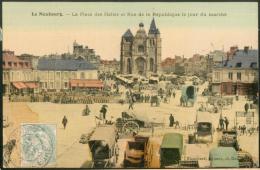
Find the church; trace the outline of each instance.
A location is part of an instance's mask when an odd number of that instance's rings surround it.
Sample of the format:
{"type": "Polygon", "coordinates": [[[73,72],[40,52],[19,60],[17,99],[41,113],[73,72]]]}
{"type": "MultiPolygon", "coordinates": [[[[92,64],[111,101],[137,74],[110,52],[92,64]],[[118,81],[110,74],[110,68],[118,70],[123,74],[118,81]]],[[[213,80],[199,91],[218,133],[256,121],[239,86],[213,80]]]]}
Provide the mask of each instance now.
{"type": "Polygon", "coordinates": [[[154,18],[150,25],[149,30],[147,34],[144,28],[144,24],[142,23],[139,24],[139,28],[135,36],[134,36],[129,28],[123,35],[121,39],[121,47],[120,62],[120,66],[121,74],[136,74],[144,76],[148,76],[154,73],[160,72],[161,54],[161,41],[159,29],[156,26],[154,18]]]}

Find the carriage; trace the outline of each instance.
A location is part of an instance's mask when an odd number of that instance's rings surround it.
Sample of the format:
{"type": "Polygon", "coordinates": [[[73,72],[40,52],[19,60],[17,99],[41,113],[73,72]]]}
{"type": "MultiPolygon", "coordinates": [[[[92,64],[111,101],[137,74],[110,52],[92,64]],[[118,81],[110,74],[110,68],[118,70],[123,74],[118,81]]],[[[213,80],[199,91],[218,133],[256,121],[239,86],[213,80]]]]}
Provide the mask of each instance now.
{"type": "Polygon", "coordinates": [[[188,106],[188,103],[191,103],[192,107],[193,106],[196,100],[196,90],[195,86],[184,86],[183,88],[182,86],[181,101],[181,105],[188,106]]]}
{"type": "Polygon", "coordinates": [[[158,127],[158,126],[162,126],[165,124],[161,121],[155,120],[157,118],[152,118],[153,120],[149,119],[152,117],[147,117],[143,114],[139,114],[125,111],[121,113],[121,117],[116,119],[116,125],[117,129],[120,134],[128,135],[130,134],[137,133],[141,130],[139,129],[158,127]]]}
{"type": "Polygon", "coordinates": [[[177,168],[179,163],[180,162],[183,151],[183,135],[178,133],[166,133],[163,138],[160,148],[160,167],[163,168],[177,168]]]}
{"type": "Polygon", "coordinates": [[[213,138],[214,128],[212,119],[210,113],[206,112],[198,112],[196,118],[196,127],[195,138],[197,142],[201,139],[203,138],[210,137],[210,142],[213,142],[213,138]]]}
{"type": "Polygon", "coordinates": [[[235,130],[229,130],[231,131],[224,130],[222,133],[222,137],[218,144],[219,146],[226,147],[235,147],[233,148],[237,151],[239,150],[239,146],[237,138],[237,131],[235,130]]]}
{"type": "Polygon", "coordinates": [[[238,155],[236,151],[233,147],[218,147],[210,150],[209,154],[210,166],[212,168],[239,168],[239,164],[238,155]]]}
{"type": "Polygon", "coordinates": [[[118,147],[116,143],[117,141],[117,136],[115,127],[112,125],[106,125],[102,126],[99,126],[95,129],[88,142],[92,157],[92,163],[91,167],[94,168],[109,168],[114,167],[116,163],[117,151],[118,147]]]}

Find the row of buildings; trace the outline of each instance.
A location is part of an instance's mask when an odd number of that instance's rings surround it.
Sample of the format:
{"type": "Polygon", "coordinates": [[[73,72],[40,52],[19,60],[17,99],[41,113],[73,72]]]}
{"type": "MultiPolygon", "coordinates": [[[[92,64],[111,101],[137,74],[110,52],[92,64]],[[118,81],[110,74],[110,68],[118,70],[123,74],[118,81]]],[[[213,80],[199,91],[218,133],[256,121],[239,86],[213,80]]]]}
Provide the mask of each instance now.
{"type": "Polygon", "coordinates": [[[3,90],[4,94],[8,94],[18,92],[23,92],[27,93],[34,92],[38,92],[42,90],[57,91],[69,89],[82,88],[103,88],[103,83],[98,80],[98,67],[94,64],[88,61],[81,57],[73,58],[64,58],[38,57],[26,55],[16,56],[13,51],[3,51],[3,90]],[[33,62],[35,60],[38,62],[33,62]]]}
{"type": "Polygon", "coordinates": [[[259,75],[258,74],[258,50],[247,47],[244,47],[244,49],[232,48],[228,54],[225,60],[224,60],[213,68],[212,77],[212,91],[224,95],[233,95],[237,94],[242,95],[256,95],[258,92],[259,75]]]}
{"type": "Polygon", "coordinates": [[[256,94],[258,89],[258,50],[247,47],[244,47],[244,49],[240,49],[236,46],[232,46],[228,52],[225,52],[220,50],[216,50],[212,52],[205,56],[197,54],[190,58],[186,58],[178,56],[175,56],[175,58],[167,58],[161,62],[161,66],[163,73],[173,73],[181,75],[195,75],[204,77],[208,79],[210,83],[210,87],[213,93],[218,93],[224,95],[233,95],[238,94],[242,95],[251,94],[256,94]]]}
{"type": "Polygon", "coordinates": [[[207,58],[202,55],[196,54],[191,58],[186,58],[179,56],[175,56],[175,58],[167,58],[161,62],[161,66],[162,72],[167,73],[174,73],[180,75],[197,75],[201,76],[205,74],[206,74],[208,68],[208,62],[207,58]]]}

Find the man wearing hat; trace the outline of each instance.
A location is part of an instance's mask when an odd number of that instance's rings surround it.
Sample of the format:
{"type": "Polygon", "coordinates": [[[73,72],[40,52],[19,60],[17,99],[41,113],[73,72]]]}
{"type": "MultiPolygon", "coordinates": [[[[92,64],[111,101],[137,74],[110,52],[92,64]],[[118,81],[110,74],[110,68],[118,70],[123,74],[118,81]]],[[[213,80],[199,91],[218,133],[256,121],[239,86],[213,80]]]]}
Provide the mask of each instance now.
{"type": "Polygon", "coordinates": [[[170,122],[169,127],[173,127],[174,123],[174,118],[172,114],[170,114],[169,120],[170,122]]]}

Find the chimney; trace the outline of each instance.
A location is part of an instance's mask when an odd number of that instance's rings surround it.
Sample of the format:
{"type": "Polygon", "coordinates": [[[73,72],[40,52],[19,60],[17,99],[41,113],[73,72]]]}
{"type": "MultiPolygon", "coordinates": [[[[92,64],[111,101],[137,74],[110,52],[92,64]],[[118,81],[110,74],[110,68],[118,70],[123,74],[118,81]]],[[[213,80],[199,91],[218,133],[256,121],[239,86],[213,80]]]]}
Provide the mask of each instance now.
{"type": "Polygon", "coordinates": [[[244,52],[247,53],[248,53],[249,47],[250,46],[245,46],[244,48],[244,52]]]}

